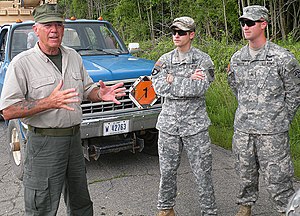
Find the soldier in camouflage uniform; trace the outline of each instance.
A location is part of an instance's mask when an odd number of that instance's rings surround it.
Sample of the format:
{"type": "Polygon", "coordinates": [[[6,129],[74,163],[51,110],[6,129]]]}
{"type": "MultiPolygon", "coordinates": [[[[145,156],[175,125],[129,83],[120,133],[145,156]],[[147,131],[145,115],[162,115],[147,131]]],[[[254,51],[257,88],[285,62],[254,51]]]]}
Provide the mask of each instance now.
{"type": "Polygon", "coordinates": [[[264,174],[269,194],[277,210],[281,215],[285,215],[286,209],[289,199],[294,193],[292,178],[294,173],[293,166],[291,159],[288,132],[289,126],[299,106],[300,98],[300,68],[299,63],[289,51],[267,40],[265,36],[265,30],[268,24],[268,10],[264,7],[256,5],[243,8],[243,14],[239,19],[245,37],[249,43],[232,56],[228,73],[228,81],[235,94],[238,101],[238,107],[236,111],[234,126],[235,131],[234,133],[232,146],[236,161],[236,170],[240,180],[240,187],[237,202],[240,206],[239,211],[236,216],[251,216],[251,207],[256,201],[258,197],[259,170],[264,174]]]}
{"type": "Polygon", "coordinates": [[[192,41],[195,35],[195,24],[193,19],[189,17],[181,17],[175,19],[171,26],[172,36],[176,49],[163,55],[156,63],[152,75],[154,88],[158,95],[162,96],[165,100],[157,124],[157,128],[159,131],[159,138],[158,145],[159,153],[160,171],[161,175],[158,199],[158,207],[159,211],[158,216],[171,216],[175,215],[173,208],[175,204],[175,200],[177,191],[177,170],[180,164],[181,154],[184,146],[187,153],[191,168],[196,178],[199,200],[201,211],[201,215],[216,215],[216,206],[211,174],[212,168],[211,144],[208,129],[210,122],[206,111],[205,98],[204,94],[209,87],[214,78],[214,66],[210,57],[205,53],[191,46],[192,41]]]}

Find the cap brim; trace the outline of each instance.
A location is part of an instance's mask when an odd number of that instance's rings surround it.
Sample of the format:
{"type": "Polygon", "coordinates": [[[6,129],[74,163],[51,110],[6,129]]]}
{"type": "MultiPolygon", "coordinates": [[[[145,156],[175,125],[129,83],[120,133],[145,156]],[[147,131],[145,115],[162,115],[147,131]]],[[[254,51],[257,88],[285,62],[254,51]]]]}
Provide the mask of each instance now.
{"type": "Polygon", "coordinates": [[[257,21],[255,20],[251,17],[246,15],[241,16],[239,17],[239,21],[242,19],[246,19],[254,21],[257,21]]]}
{"type": "Polygon", "coordinates": [[[177,22],[178,23],[173,23],[170,27],[171,29],[176,28],[177,28],[184,31],[188,31],[192,30],[182,25],[181,23],[177,22]]]}
{"type": "Polygon", "coordinates": [[[66,21],[62,18],[56,17],[47,17],[47,18],[39,20],[38,23],[42,23],[57,22],[64,22],[66,21]]]}

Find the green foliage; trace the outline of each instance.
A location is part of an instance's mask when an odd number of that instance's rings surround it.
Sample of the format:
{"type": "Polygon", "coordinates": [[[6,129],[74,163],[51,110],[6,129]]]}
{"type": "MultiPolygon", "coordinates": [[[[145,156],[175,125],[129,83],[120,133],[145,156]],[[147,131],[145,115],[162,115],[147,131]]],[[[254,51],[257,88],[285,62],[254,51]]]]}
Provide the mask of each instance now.
{"type": "Polygon", "coordinates": [[[144,11],[139,11],[142,13],[139,13],[138,8],[136,4],[136,1],[127,0],[123,0],[119,2],[119,4],[114,8],[113,15],[114,13],[113,19],[109,20],[117,24],[115,25],[119,31],[120,32],[122,32],[123,39],[126,41],[132,41],[138,38],[141,40],[145,40],[149,39],[149,31],[147,25],[148,24],[142,20],[145,20],[145,15],[144,11]],[[128,8],[130,8],[130,12],[129,13],[128,8]]]}
{"type": "Polygon", "coordinates": [[[140,44],[142,52],[140,56],[144,58],[145,58],[157,61],[159,57],[165,53],[174,49],[174,45],[171,39],[171,37],[163,37],[165,38],[161,38],[161,40],[157,40],[155,44],[154,44],[150,41],[144,42],[140,44]]]}
{"type": "Polygon", "coordinates": [[[294,162],[295,170],[295,174],[299,179],[300,177],[300,111],[299,109],[291,125],[291,128],[289,132],[290,138],[291,149],[292,157],[294,162]]]}
{"type": "MultiPolygon", "coordinates": [[[[190,16],[195,20],[199,34],[205,37],[211,37],[217,40],[221,40],[225,35],[227,42],[239,41],[242,37],[240,26],[238,20],[241,10],[236,0],[224,0],[220,1],[210,0],[152,0],[148,1],[140,0],[84,0],[58,0],[59,4],[63,5],[66,10],[67,17],[74,16],[78,18],[96,18],[100,15],[111,22],[121,34],[125,41],[138,41],[158,39],[165,36],[168,32],[168,28],[175,17],[184,16],[190,16]]],[[[252,5],[257,4],[264,5],[268,8],[274,9],[273,13],[276,19],[273,19],[274,25],[277,29],[270,28],[270,31],[276,31],[271,37],[278,38],[283,31],[277,27],[281,27],[279,20],[280,17],[285,17],[286,25],[282,27],[286,33],[283,38],[287,36],[287,40],[299,40],[299,22],[297,22],[297,14],[294,8],[299,8],[299,1],[291,1],[283,5],[280,10],[274,7],[279,5],[270,0],[252,0],[247,2],[252,5]]]]}
{"type": "Polygon", "coordinates": [[[212,142],[227,149],[231,149],[231,141],[233,133],[233,126],[234,114],[237,106],[237,102],[229,87],[227,83],[227,76],[225,72],[220,72],[215,74],[215,81],[213,82],[206,95],[207,110],[212,123],[209,129],[210,134],[212,142]]]}
{"type": "Polygon", "coordinates": [[[199,42],[195,41],[194,46],[199,48],[203,51],[209,54],[210,56],[214,61],[215,68],[217,72],[225,72],[230,61],[231,56],[238,50],[242,47],[242,44],[238,44],[234,43],[227,45],[226,44],[226,38],[223,36],[220,41],[210,38],[206,38],[202,39],[201,38],[199,42]]]}
{"type": "Polygon", "coordinates": [[[70,6],[70,14],[71,14],[78,18],[85,18],[87,15],[87,5],[85,1],[79,0],[72,0],[72,2],[70,6]]]}

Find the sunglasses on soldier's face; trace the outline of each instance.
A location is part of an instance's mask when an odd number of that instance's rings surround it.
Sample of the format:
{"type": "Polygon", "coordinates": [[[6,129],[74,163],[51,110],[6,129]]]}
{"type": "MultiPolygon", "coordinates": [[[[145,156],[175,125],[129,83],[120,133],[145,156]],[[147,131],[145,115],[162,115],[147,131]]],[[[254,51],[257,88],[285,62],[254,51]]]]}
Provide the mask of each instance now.
{"type": "Polygon", "coordinates": [[[251,27],[255,25],[257,21],[258,22],[265,22],[261,20],[254,21],[246,19],[242,19],[241,18],[240,23],[243,28],[246,24],[248,27],[251,27]]]}
{"type": "Polygon", "coordinates": [[[188,31],[179,30],[173,29],[171,31],[173,36],[177,35],[176,34],[176,32],[179,36],[183,36],[187,35],[188,31]]]}

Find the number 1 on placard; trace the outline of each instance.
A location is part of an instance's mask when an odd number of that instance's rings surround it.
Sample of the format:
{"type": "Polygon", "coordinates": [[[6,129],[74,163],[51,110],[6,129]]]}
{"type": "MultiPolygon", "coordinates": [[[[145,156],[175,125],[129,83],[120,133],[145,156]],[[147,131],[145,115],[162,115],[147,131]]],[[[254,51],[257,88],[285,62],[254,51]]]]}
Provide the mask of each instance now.
{"type": "Polygon", "coordinates": [[[145,91],[145,95],[144,93],[145,98],[147,98],[148,88],[149,87],[144,88],[143,91],[145,91]]]}

